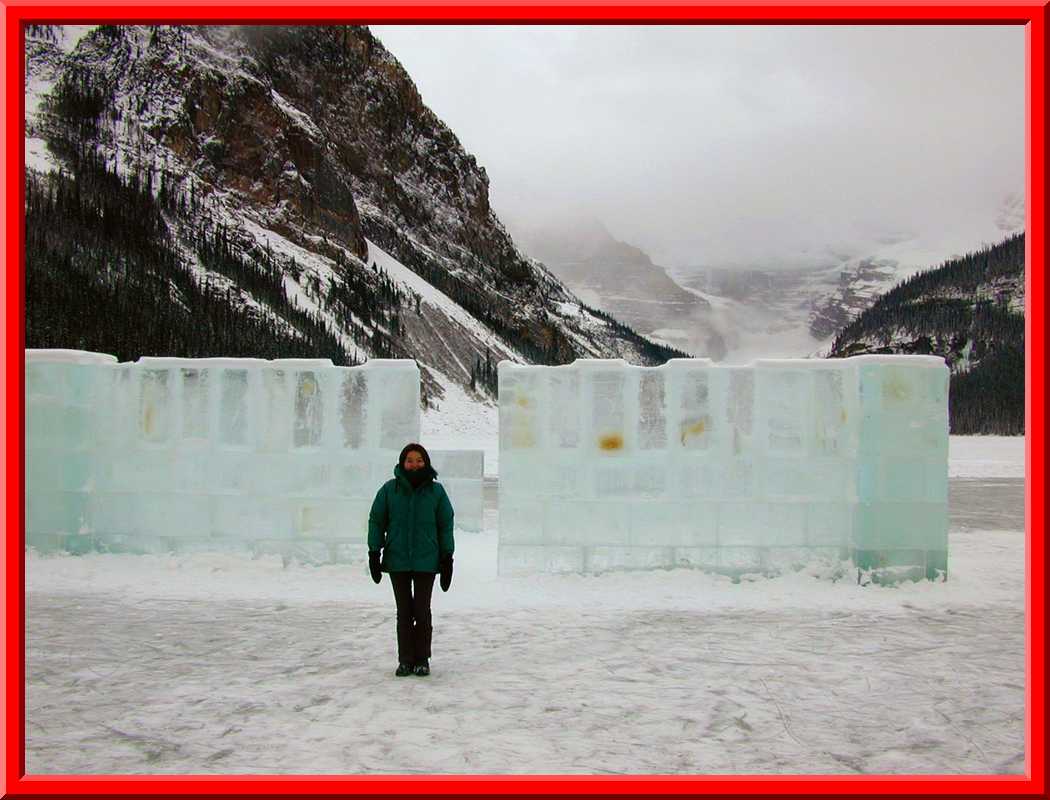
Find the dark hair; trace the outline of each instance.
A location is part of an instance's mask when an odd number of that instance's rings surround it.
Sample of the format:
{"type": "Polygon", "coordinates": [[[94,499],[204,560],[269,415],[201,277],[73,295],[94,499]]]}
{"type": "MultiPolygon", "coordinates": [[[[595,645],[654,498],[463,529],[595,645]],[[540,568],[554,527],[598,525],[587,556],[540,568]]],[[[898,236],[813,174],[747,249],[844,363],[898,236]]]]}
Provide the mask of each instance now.
{"type": "Polygon", "coordinates": [[[426,467],[431,467],[431,463],[429,454],[421,444],[415,443],[408,443],[402,450],[399,457],[398,463],[403,469],[408,453],[414,451],[419,452],[423,458],[426,467]]]}

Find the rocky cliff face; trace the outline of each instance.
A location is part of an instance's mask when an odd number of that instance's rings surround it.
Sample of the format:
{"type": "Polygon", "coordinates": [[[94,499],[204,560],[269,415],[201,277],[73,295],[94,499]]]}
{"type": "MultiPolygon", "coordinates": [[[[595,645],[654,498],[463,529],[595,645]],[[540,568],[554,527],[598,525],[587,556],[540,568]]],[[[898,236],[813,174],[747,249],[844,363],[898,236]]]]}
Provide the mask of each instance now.
{"type": "Polygon", "coordinates": [[[84,163],[102,162],[120,175],[134,175],[165,202],[165,235],[175,242],[198,281],[226,286],[230,302],[248,306],[295,331],[293,316],[278,311],[246,282],[202,256],[201,240],[221,231],[223,247],[250,266],[275,273],[293,306],[310,312],[345,345],[352,358],[379,355],[417,358],[430,396],[440,397],[447,382],[476,387],[475,366],[483,361],[565,362],[577,357],[623,357],[634,363],[659,364],[673,353],[589,309],[541,265],[522,255],[490,207],[488,177],[451,131],[425,106],[407,72],[366,28],[347,26],[284,27],[102,26],[72,41],[67,29],[34,27],[27,35],[27,148],[31,177],[60,170],[75,181],[84,163]],[[372,313],[382,295],[385,313],[372,313]]]}

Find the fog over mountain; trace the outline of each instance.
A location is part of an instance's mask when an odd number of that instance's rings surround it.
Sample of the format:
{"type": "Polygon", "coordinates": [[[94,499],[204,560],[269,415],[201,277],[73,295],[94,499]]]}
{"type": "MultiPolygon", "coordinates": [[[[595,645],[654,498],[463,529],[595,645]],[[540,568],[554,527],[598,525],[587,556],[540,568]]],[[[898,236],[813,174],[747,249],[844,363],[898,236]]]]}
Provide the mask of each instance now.
{"type": "Polygon", "coordinates": [[[571,215],[600,219],[615,237],[640,247],[678,279],[705,268],[763,269],[825,267],[890,252],[905,268],[919,268],[1000,239],[1023,219],[1024,165],[1024,30],[1018,26],[371,26],[414,77],[425,101],[452,126],[492,179],[492,203],[514,235],[517,227],[536,229],[571,215]]]}

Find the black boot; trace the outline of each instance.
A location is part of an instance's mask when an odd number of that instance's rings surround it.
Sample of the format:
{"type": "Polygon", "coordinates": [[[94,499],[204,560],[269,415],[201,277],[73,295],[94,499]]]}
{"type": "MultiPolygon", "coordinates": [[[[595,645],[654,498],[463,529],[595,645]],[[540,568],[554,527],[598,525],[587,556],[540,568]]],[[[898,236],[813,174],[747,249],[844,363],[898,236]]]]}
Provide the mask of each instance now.
{"type": "Polygon", "coordinates": [[[430,674],[428,659],[424,659],[424,660],[416,664],[413,671],[416,676],[426,676],[430,674]]]}
{"type": "Polygon", "coordinates": [[[400,662],[395,672],[395,676],[400,677],[408,676],[413,673],[413,669],[411,666],[401,663],[400,662]]]}

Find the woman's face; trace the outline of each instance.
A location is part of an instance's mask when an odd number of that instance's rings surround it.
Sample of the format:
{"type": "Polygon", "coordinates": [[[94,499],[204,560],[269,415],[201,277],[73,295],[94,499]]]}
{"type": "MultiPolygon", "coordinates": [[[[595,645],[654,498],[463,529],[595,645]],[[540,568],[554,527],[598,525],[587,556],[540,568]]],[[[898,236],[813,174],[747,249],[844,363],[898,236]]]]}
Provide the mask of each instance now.
{"type": "Polygon", "coordinates": [[[408,471],[415,471],[424,467],[425,463],[422,454],[412,449],[405,457],[404,468],[408,471]]]}

